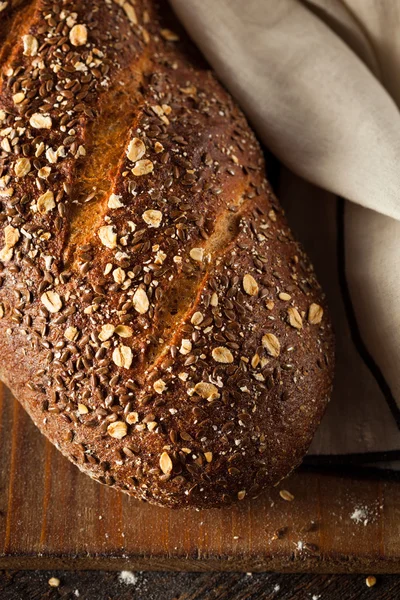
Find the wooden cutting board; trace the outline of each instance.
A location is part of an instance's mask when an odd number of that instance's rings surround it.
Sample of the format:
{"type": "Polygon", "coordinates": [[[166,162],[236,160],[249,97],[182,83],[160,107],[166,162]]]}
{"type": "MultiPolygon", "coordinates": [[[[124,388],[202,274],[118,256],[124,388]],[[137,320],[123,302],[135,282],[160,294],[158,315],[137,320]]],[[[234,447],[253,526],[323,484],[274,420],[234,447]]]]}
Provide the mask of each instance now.
{"type": "Polygon", "coordinates": [[[2,544],[0,551],[0,569],[17,568],[51,569],[56,568],[159,570],[204,570],[361,572],[365,573],[400,572],[400,484],[386,480],[357,479],[298,471],[278,489],[229,509],[205,511],[172,511],[143,504],[91,480],[70,463],[38,432],[28,416],[4,387],[0,387],[0,533],[2,544]],[[289,502],[282,499],[278,491],[284,488],[294,494],[294,500],[289,502]]]}

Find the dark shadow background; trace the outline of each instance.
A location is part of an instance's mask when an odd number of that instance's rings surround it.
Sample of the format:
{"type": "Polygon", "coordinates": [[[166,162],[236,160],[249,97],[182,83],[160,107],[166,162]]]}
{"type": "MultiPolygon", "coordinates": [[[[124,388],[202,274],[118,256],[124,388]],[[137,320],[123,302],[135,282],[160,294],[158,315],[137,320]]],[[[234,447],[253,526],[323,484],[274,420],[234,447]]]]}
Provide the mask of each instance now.
{"type": "Polygon", "coordinates": [[[135,573],[135,584],[127,585],[119,580],[119,573],[87,571],[79,572],[58,572],[0,572],[0,600],[53,600],[150,600],[339,600],[398,600],[400,596],[400,576],[392,575],[379,576],[374,587],[368,588],[363,575],[301,575],[221,573],[135,573]],[[49,577],[58,577],[61,581],[59,588],[51,588],[48,583],[49,577]]]}

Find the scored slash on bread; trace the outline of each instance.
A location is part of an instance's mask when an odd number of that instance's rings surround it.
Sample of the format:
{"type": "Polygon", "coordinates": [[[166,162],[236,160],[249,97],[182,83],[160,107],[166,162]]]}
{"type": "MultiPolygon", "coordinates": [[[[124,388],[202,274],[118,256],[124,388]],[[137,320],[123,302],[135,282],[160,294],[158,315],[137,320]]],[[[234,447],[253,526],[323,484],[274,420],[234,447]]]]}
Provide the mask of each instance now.
{"type": "Polygon", "coordinates": [[[265,487],[275,484],[302,460],[326,406],[332,384],[333,338],[325,300],[306,255],[295,241],[266,180],[262,153],[245,119],[186,38],[163,2],[116,0],[34,0],[15,3],[0,1],[0,254],[0,375],[44,434],[83,471],[99,481],[147,501],[170,507],[214,507],[255,496],[265,487]]]}

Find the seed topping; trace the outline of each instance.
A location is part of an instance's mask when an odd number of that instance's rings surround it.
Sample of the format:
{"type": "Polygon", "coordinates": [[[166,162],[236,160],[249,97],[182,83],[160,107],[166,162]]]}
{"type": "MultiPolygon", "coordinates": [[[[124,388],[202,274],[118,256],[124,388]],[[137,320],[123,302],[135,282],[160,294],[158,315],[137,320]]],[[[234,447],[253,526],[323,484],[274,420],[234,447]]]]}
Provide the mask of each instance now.
{"type": "Polygon", "coordinates": [[[169,29],[165,29],[165,28],[160,31],[160,32],[163,38],[168,41],[172,42],[176,42],[179,41],[179,36],[174,32],[169,29]]]}
{"type": "Polygon", "coordinates": [[[154,382],[153,387],[156,392],[156,393],[161,394],[165,391],[167,387],[165,383],[162,379],[160,379],[154,382]]]}
{"type": "Polygon", "coordinates": [[[116,421],[112,423],[107,427],[107,431],[110,436],[116,439],[120,439],[124,438],[127,434],[127,425],[125,422],[121,421],[116,421]]]}
{"type": "Polygon", "coordinates": [[[132,170],[132,173],[136,176],[141,176],[146,175],[152,173],[154,169],[154,165],[151,161],[147,159],[142,159],[144,160],[138,160],[132,170]]]}
{"type": "Polygon", "coordinates": [[[115,333],[119,336],[123,338],[128,338],[132,336],[133,332],[132,328],[126,325],[118,325],[115,329],[115,333]]]}
{"type": "Polygon", "coordinates": [[[149,209],[151,210],[146,210],[142,215],[143,220],[150,226],[156,228],[160,226],[162,219],[162,212],[158,210],[153,210],[149,209]]]}
{"type": "Polygon", "coordinates": [[[115,231],[113,226],[109,225],[107,226],[102,226],[99,230],[98,234],[103,245],[111,249],[116,248],[117,244],[117,235],[115,231]]]}
{"type": "Polygon", "coordinates": [[[303,323],[302,318],[297,309],[291,306],[288,310],[288,317],[290,325],[295,328],[300,330],[303,326],[303,323]]]}
{"type": "Polygon", "coordinates": [[[217,347],[212,350],[212,356],[215,361],[219,363],[224,363],[226,364],[233,363],[234,359],[232,353],[228,348],[222,347],[217,347]]]}
{"type": "Polygon", "coordinates": [[[104,324],[101,328],[101,330],[99,334],[99,337],[100,341],[106,341],[108,340],[114,335],[115,329],[114,325],[110,324],[104,324]]]}
{"type": "Polygon", "coordinates": [[[30,124],[33,128],[38,129],[51,129],[52,125],[52,120],[50,116],[46,116],[40,113],[34,113],[30,118],[30,124]]]}
{"type": "Polygon", "coordinates": [[[66,339],[70,341],[74,341],[77,338],[78,334],[78,330],[76,327],[72,326],[69,326],[65,331],[64,335],[66,339]]]}
{"type": "Polygon", "coordinates": [[[194,386],[194,391],[203,398],[208,400],[212,400],[216,399],[220,397],[217,387],[213,384],[205,382],[199,382],[194,386]]]}
{"type": "Polygon", "coordinates": [[[243,288],[246,293],[247,294],[251,296],[256,296],[257,295],[259,290],[258,285],[256,281],[252,275],[248,274],[246,274],[243,279],[243,288]]]}
{"type": "Polygon", "coordinates": [[[266,350],[269,355],[273,357],[278,357],[280,353],[280,343],[278,339],[275,335],[271,333],[266,333],[262,338],[262,344],[263,346],[266,350]]]}
{"type": "Polygon", "coordinates": [[[41,214],[45,214],[50,211],[54,209],[56,205],[54,199],[54,195],[52,191],[49,190],[43,194],[38,198],[37,205],[38,212],[41,214]]]}
{"type": "Polygon", "coordinates": [[[142,288],[138,288],[134,294],[133,299],[132,297],[133,306],[136,311],[141,314],[145,314],[149,309],[150,304],[148,297],[146,293],[142,288]]]}
{"type": "Polygon", "coordinates": [[[127,346],[121,345],[114,349],[112,356],[114,364],[119,367],[127,369],[131,367],[133,359],[133,354],[131,348],[127,346]]]}
{"type": "Polygon", "coordinates": [[[62,301],[58,293],[51,290],[43,293],[41,297],[41,300],[43,304],[47,309],[51,313],[58,313],[62,308],[62,301]]]}
{"type": "Polygon", "coordinates": [[[39,46],[38,41],[33,35],[28,34],[23,36],[22,36],[24,48],[23,54],[26,56],[30,56],[33,57],[37,55],[38,50],[39,46]]]}
{"type": "Polygon", "coordinates": [[[308,322],[313,325],[316,325],[321,323],[323,316],[323,308],[319,305],[315,303],[312,303],[309,308],[308,315],[308,322]]]}
{"type": "Polygon", "coordinates": [[[113,194],[110,195],[108,202],[108,207],[112,209],[116,209],[120,208],[124,206],[122,202],[121,201],[121,196],[113,193],[113,194]]]}
{"type": "Polygon", "coordinates": [[[203,262],[204,250],[203,248],[192,248],[190,251],[190,256],[192,259],[193,260],[197,262],[203,262]]]}
{"type": "Polygon", "coordinates": [[[141,139],[134,137],[130,142],[128,146],[126,151],[127,157],[130,161],[135,162],[141,159],[145,155],[146,149],[145,145],[141,139]]]}
{"type": "Polygon", "coordinates": [[[29,159],[27,158],[19,158],[16,162],[14,167],[15,175],[18,177],[23,177],[27,175],[30,172],[31,168],[31,163],[29,159]]]}
{"type": "Polygon", "coordinates": [[[164,451],[161,455],[160,457],[159,464],[161,470],[165,475],[169,475],[172,472],[173,468],[173,464],[171,459],[167,452],[164,451]]]}
{"type": "Polygon", "coordinates": [[[76,47],[84,45],[87,43],[88,33],[86,25],[82,24],[77,24],[72,27],[69,35],[70,41],[72,45],[76,47]]]}

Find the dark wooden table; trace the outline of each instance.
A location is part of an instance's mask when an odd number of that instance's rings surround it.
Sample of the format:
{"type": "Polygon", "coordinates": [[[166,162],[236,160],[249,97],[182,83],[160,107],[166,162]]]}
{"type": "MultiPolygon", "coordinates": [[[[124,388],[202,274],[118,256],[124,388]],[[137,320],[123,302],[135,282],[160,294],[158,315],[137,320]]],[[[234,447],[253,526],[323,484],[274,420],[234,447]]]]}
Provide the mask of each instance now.
{"type": "Polygon", "coordinates": [[[378,575],[376,585],[370,589],[366,586],[365,577],[360,575],[262,574],[222,573],[157,573],[139,572],[133,574],[133,584],[122,583],[119,572],[89,571],[78,572],[40,571],[32,572],[21,571],[17,572],[0,572],[0,600],[77,600],[156,600],[354,600],[398,600],[400,596],[400,575],[378,575]],[[60,586],[52,589],[48,583],[50,577],[60,578],[60,586]]]}

